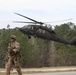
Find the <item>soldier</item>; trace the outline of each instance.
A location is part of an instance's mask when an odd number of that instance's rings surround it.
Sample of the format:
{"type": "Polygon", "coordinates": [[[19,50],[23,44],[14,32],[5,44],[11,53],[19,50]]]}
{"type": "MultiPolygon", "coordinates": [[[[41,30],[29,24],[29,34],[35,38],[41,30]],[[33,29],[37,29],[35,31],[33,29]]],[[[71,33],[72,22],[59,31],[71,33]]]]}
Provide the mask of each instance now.
{"type": "Polygon", "coordinates": [[[18,72],[18,75],[22,75],[20,64],[21,55],[20,54],[20,45],[16,40],[16,36],[15,35],[11,35],[10,39],[10,43],[9,44],[7,53],[6,58],[6,75],[10,75],[10,71],[13,66],[15,67],[17,72],[18,72]]]}

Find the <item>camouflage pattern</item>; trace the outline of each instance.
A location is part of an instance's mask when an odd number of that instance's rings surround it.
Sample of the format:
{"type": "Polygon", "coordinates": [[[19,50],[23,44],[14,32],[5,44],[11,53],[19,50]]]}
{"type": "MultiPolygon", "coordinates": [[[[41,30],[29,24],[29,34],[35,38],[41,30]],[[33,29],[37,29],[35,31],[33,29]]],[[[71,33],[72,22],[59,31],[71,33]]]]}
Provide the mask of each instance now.
{"type": "Polygon", "coordinates": [[[5,64],[6,70],[6,75],[10,75],[10,70],[13,68],[11,67],[15,67],[17,72],[18,72],[18,75],[22,75],[21,70],[20,61],[21,57],[20,52],[20,43],[19,43],[16,41],[9,43],[8,50],[6,54],[6,66],[5,64]]]}
{"type": "Polygon", "coordinates": [[[16,39],[16,36],[15,35],[11,35],[10,38],[16,39]]]}

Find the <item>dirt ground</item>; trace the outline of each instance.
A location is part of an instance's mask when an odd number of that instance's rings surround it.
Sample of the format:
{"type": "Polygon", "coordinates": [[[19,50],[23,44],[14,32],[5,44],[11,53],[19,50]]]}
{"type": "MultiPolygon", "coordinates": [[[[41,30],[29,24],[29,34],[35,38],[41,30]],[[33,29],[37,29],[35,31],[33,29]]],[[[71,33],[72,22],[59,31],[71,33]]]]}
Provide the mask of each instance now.
{"type": "MultiPolygon", "coordinates": [[[[44,72],[56,72],[69,71],[76,71],[76,66],[71,66],[69,67],[49,67],[37,68],[24,68],[20,69],[22,70],[22,73],[31,73],[44,72]]],[[[4,75],[5,73],[5,68],[0,68],[0,75],[4,75]]],[[[12,74],[17,73],[14,67],[12,72],[11,70],[11,72],[12,74]]]]}

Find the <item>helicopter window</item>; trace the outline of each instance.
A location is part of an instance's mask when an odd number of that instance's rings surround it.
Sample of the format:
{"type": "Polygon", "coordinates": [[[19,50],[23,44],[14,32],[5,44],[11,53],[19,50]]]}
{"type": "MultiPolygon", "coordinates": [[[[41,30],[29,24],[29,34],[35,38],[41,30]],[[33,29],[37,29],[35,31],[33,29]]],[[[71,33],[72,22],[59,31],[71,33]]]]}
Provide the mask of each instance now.
{"type": "Polygon", "coordinates": [[[22,27],[25,28],[28,26],[26,25],[24,26],[22,27]]]}
{"type": "Polygon", "coordinates": [[[41,33],[45,33],[45,30],[41,29],[37,30],[41,33]]]}
{"type": "Polygon", "coordinates": [[[33,30],[34,29],[32,25],[31,29],[33,30]]]}
{"type": "Polygon", "coordinates": [[[28,29],[34,30],[35,28],[32,26],[27,26],[28,29]]]}
{"type": "Polygon", "coordinates": [[[32,25],[32,30],[37,31],[39,29],[37,27],[33,26],[32,25]]]}
{"type": "Polygon", "coordinates": [[[32,26],[28,26],[26,27],[30,29],[31,27],[32,26]]]}
{"type": "Polygon", "coordinates": [[[45,33],[45,30],[42,30],[42,33],[45,33]]]}
{"type": "Polygon", "coordinates": [[[41,29],[37,30],[41,33],[41,29]]]}

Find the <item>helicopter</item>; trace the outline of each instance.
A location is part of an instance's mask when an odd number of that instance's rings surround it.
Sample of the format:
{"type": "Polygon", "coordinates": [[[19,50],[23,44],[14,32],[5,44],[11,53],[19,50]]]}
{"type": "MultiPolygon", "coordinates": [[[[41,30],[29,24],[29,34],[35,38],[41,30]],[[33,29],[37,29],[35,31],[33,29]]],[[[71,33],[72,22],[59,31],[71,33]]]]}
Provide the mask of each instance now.
{"type": "Polygon", "coordinates": [[[20,23],[31,23],[31,25],[26,25],[20,28],[18,28],[20,32],[21,31],[24,35],[25,33],[28,37],[29,38],[33,37],[31,36],[40,38],[44,39],[58,42],[65,44],[74,45],[76,45],[76,37],[73,38],[73,39],[69,41],[64,39],[64,38],[58,36],[55,31],[50,28],[49,28],[46,26],[44,26],[45,23],[37,21],[28,17],[18,13],[15,13],[15,14],[23,17],[32,21],[33,22],[27,22],[15,21],[13,22],[20,23]]]}

